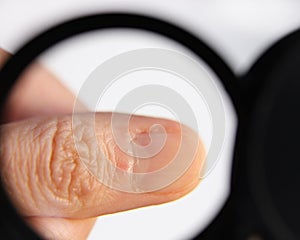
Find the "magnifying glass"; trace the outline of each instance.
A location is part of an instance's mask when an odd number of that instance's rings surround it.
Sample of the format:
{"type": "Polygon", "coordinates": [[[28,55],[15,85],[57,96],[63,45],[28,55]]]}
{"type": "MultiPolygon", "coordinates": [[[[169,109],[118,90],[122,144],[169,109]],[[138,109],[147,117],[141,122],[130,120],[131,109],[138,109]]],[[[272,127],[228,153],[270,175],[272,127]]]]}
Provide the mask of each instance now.
{"type": "MultiPolygon", "coordinates": [[[[192,91],[196,95],[200,96],[198,106],[205,106],[211,121],[212,136],[206,147],[205,165],[199,177],[203,178],[212,170],[221,151],[225,136],[226,120],[221,88],[225,89],[229,96],[235,109],[241,125],[238,134],[238,141],[235,158],[240,159],[244,153],[238,152],[245,148],[244,141],[240,138],[245,134],[249,121],[249,115],[247,111],[252,108],[252,98],[256,99],[239,86],[237,78],[223,60],[209,47],[201,40],[184,30],[169,23],[156,19],[132,14],[114,13],[95,15],[76,19],[62,24],[43,33],[20,49],[1,71],[1,79],[6,79],[1,84],[1,93],[3,104],[13,86],[22,72],[32,61],[46,50],[59,42],[77,35],[96,30],[123,29],[131,29],[140,30],[157,34],[176,42],[189,51],[187,55],[174,50],[159,48],[144,48],[124,52],[105,61],[93,69],[82,86],[78,94],[78,100],[85,99],[89,106],[94,112],[105,103],[107,90],[112,86],[118,87],[118,80],[131,81],[129,75],[138,75],[140,71],[147,71],[155,77],[154,70],[173,78],[171,83],[161,81],[157,82],[152,81],[126,93],[121,98],[112,108],[119,112],[128,111],[132,114],[138,112],[139,107],[155,103],[174,113],[175,119],[187,125],[201,134],[201,128],[207,127],[199,122],[199,114],[206,112],[193,109],[187,99],[181,97],[180,92],[172,87],[172,82],[176,78],[184,82],[192,91]]],[[[189,153],[183,152],[176,153],[173,159],[160,169],[144,172],[125,171],[112,164],[107,158],[102,158],[106,161],[96,164],[85,156],[85,152],[80,141],[82,136],[82,131],[74,131],[73,134],[79,156],[82,162],[96,179],[107,186],[120,191],[139,193],[155,191],[169,185],[182,175],[190,165],[194,155],[193,151],[189,153]],[[99,172],[99,165],[114,169],[117,181],[106,181],[112,177],[102,178],[99,172]],[[166,172],[171,173],[165,179],[166,172]],[[189,157],[183,158],[184,154],[189,157]]],[[[130,134],[126,130],[130,123],[130,115],[125,115],[121,122],[116,122],[112,114],[111,125],[114,139],[123,152],[132,156],[139,161],[145,161],[159,152],[164,143],[164,130],[160,125],[153,126],[163,135],[157,140],[161,141],[159,145],[149,145],[142,147],[136,145],[130,141],[130,134]]],[[[7,213],[11,222],[6,222],[8,236],[12,236],[9,229],[13,222],[17,221],[18,230],[17,234],[34,238],[34,234],[21,223],[12,207],[10,207],[7,213]]],[[[83,133],[97,145],[97,140],[95,134],[95,114],[90,117],[84,119],[85,125],[90,127],[83,133]]],[[[75,126],[83,121],[76,113],[81,111],[81,102],[77,101],[75,105],[72,125],[75,126]]],[[[210,235],[209,239],[216,239],[220,231],[209,232],[212,227],[202,233],[204,237],[210,235]]],[[[252,79],[256,72],[254,69],[245,79],[252,79]]],[[[232,182],[236,182],[236,166],[235,168],[232,182]]],[[[96,155],[104,153],[98,147],[96,155]]],[[[183,137],[181,141],[182,145],[187,141],[183,137]]],[[[234,201],[229,201],[228,205],[232,205],[234,201]]],[[[236,233],[229,231],[231,236],[236,233]]]]}

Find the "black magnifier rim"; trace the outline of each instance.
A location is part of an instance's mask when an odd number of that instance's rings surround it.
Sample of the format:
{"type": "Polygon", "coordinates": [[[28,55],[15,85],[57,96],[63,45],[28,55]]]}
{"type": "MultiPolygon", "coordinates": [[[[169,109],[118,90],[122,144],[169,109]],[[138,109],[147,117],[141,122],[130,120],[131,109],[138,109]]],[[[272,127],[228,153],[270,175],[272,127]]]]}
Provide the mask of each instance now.
{"type": "Polygon", "coordinates": [[[219,79],[228,93],[237,111],[241,101],[240,93],[237,78],[231,69],[219,55],[214,51],[203,41],[191,33],[182,28],[162,20],[152,17],[128,13],[104,13],[81,17],[62,23],[47,30],[30,41],[17,51],[1,70],[0,75],[1,79],[6,79],[0,81],[0,90],[1,104],[5,101],[8,93],[11,89],[24,69],[38,56],[47,49],[64,40],[73,36],[91,31],[117,28],[126,29],[137,29],[149,31],[161,35],[177,42],[189,49],[204,61],[213,71],[219,79]]]}
{"type": "MultiPolygon", "coordinates": [[[[115,12],[113,13],[103,13],[85,16],[64,22],[45,31],[30,41],[17,51],[13,57],[7,61],[0,73],[0,83],[1,111],[8,95],[18,78],[30,63],[34,60],[44,51],[58,43],[68,38],[84,33],[96,30],[115,29],[131,29],[144,30],[159,34],[172,40],[174,40],[190,50],[206,63],[216,75],[229,95],[235,108],[237,115],[241,109],[242,99],[240,96],[241,93],[239,89],[237,78],[230,68],[221,57],[210,48],[207,44],[191,33],[179,27],[165,21],[152,17],[130,13],[115,12]]],[[[6,219],[10,224],[19,223],[10,230],[20,233],[16,235],[10,233],[10,239],[19,239],[21,233],[23,239],[39,239],[33,234],[27,228],[10,204],[10,211],[6,211],[6,214],[1,215],[1,219],[6,219]]],[[[9,228],[8,223],[3,224],[9,228]]],[[[7,205],[9,202],[7,197],[7,205]]]]}

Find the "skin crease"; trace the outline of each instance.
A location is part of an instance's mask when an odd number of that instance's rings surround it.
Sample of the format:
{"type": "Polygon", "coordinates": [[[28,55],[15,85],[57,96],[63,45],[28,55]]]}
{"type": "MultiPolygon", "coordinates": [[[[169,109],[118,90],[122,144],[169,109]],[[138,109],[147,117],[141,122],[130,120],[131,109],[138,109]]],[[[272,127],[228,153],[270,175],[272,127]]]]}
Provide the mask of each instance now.
{"type": "MultiPolygon", "coordinates": [[[[1,175],[7,190],[13,202],[30,225],[46,239],[86,239],[92,227],[97,216],[173,201],[185,195],[194,189],[199,183],[199,173],[202,167],[205,153],[203,145],[196,135],[198,143],[198,148],[191,166],[184,175],[165,188],[154,192],[138,194],[121,192],[107,187],[96,180],[82,164],[74,146],[72,135],[71,114],[74,100],[74,96],[49,72],[39,64],[34,64],[22,77],[13,91],[5,109],[4,123],[1,135],[6,136],[6,141],[1,140],[2,152],[0,166],[1,175]],[[30,146],[33,146],[30,152],[30,146]]],[[[145,146],[149,141],[147,132],[151,124],[157,121],[172,132],[167,139],[167,147],[156,156],[150,168],[151,171],[166,165],[176,152],[179,144],[180,128],[178,123],[168,120],[149,118],[138,116],[133,118],[132,125],[134,129],[140,129],[135,134],[135,141],[145,146]]],[[[117,149],[115,144],[105,142],[105,138],[111,134],[106,126],[110,118],[110,113],[99,113],[97,119],[97,126],[101,126],[96,131],[98,142],[113,156],[111,160],[120,168],[128,169],[129,158],[117,149]]],[[[149,170],[149,166],[142,163],[134,167],[133,171],[142,173],[145,169],[149,170]]],[[[0,49],[0,60],[2,64],[9,55],[0,49]]],[[[185,131],[192,135],[191,130],[184,127],[185,131]]]]}

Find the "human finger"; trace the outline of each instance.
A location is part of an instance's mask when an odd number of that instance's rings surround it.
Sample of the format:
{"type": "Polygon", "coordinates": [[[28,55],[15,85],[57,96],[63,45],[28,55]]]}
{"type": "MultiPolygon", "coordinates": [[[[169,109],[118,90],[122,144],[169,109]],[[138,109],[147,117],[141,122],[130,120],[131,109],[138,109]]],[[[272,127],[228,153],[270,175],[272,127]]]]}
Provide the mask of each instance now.
{"type": "MultiPolygon", "coordinates": [[[[140,171],[147,170],[152,171],[172,161],[180,147],[187,157],[193,157],[190,167],[185,171],[183,175],[169,185],[156,191],[141,193],[132,193],[120,191],[103,184],[88,170],[79,157],[74,141],[73,134],[76,129],[72,128],[72,116],[35,118],[3,125],[1,129],[1,175],[7,190],[14,203],[24,216],[35,216],[73,218],[86,218],[172,201],[185,195],[198,185],[200,172],[203,166],[205,153],[203,145],[197,134],[189,128],[179,123],[169,120],[138,116],[132,116],[131,132],[139,144],[143,145],[145,140],[145,134],[149,134],[150,128],[155,124],[160,124],[166,131],[166,141],[162,150],[154,156],[142,161],[136,161],[136,158],[124,153],[113,140],[113,135],[110,123],[112,115],[111,113],[96,113],[95,118],[95,132],[98,142],[98,146],[117,167],[125,171],[140,171]],[[137,166],[132,167],[132,162],[137,163],[137,166]],[[185,142],[180,141],[185,135],[185,142]],[[195,154],[189,155],[192,151],[195,154]]],[[[96,150],[89,137],[83,137],[81,143],[91,163],[101,161],[102,156],[95,154],[96,150]]],[[[100,177],[113,176],[110,169],[102,169],[100,177]]],[[[77,130],[84,132],[86,128],[84,119],[81,125],[77,125],[77,130]]],[[[182,163],[189,160],[182,156],[182,163]]],[[[118,114],[117,117],[122,118],[125,114],[118,114]]],[[[82,114],[83,119],[90,115],[82,114]]],[[[111,182],[119,180],[111,178],[111,182]]],[[[169,172],[164,175],[168,177],[169,172]]]]}

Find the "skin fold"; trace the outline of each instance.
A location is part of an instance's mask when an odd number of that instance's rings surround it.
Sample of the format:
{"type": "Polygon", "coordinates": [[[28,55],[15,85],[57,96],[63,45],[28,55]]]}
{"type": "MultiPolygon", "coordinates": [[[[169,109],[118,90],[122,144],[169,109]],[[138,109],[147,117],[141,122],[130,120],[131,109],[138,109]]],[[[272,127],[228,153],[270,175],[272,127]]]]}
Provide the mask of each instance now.
{"type": "MultiPolygon", "coordinates": [[[[72,124],[72,111],[75,98],[73,94],[58,81],[56,77],[39,64],[35,62],[22,76],[18,83],[14,88],[5,106],[5,115],[2,120],[0,141],[1,151],[0,170],[2,180],[11,199],[28,224],[46,239],[86,239],[97,217],[102,215],[169,202],[178,199],[193,190],[200,182],[199,175],[203,165],[205,154],[204,147],[198,135],[188,128],[173,121],[139,116],[134,116],[130,124],[132,140],[141,146],[149,144],[149,133],[151,125],[159,123],[167,130],[166,144],[158,154],[151,158],[151,164],[134,159],[123,152],[112,139],[112,134],[109,124],[111,113],[97,113],[95,131],[99,147],[110,156],[109,160],[117,167],[126,171],[139,172],[154,171],[168,164],[173,158],[179,148],[182,131],[190,137],[189,141],[197,142],[197,147],[191,165],[181,177],[168,186],[153,192],[145,193],[129,193],[115,190],[104,185],[82,164],[74,143],[72,124]]],[[[86,148],[86,154],[91,162],[99,159],[87,138],[82,140],[82,146],[86,148]]],[[[10,56],[4,50],[0,50],[0,65],[10,56]]],[[[188,142],[185,151],[190,151],[188,142]]],[[[106,172],[99,172],[103,177],[106,172]]],[[[83,124],[80,128],[84,128],[83,124]]]]}

